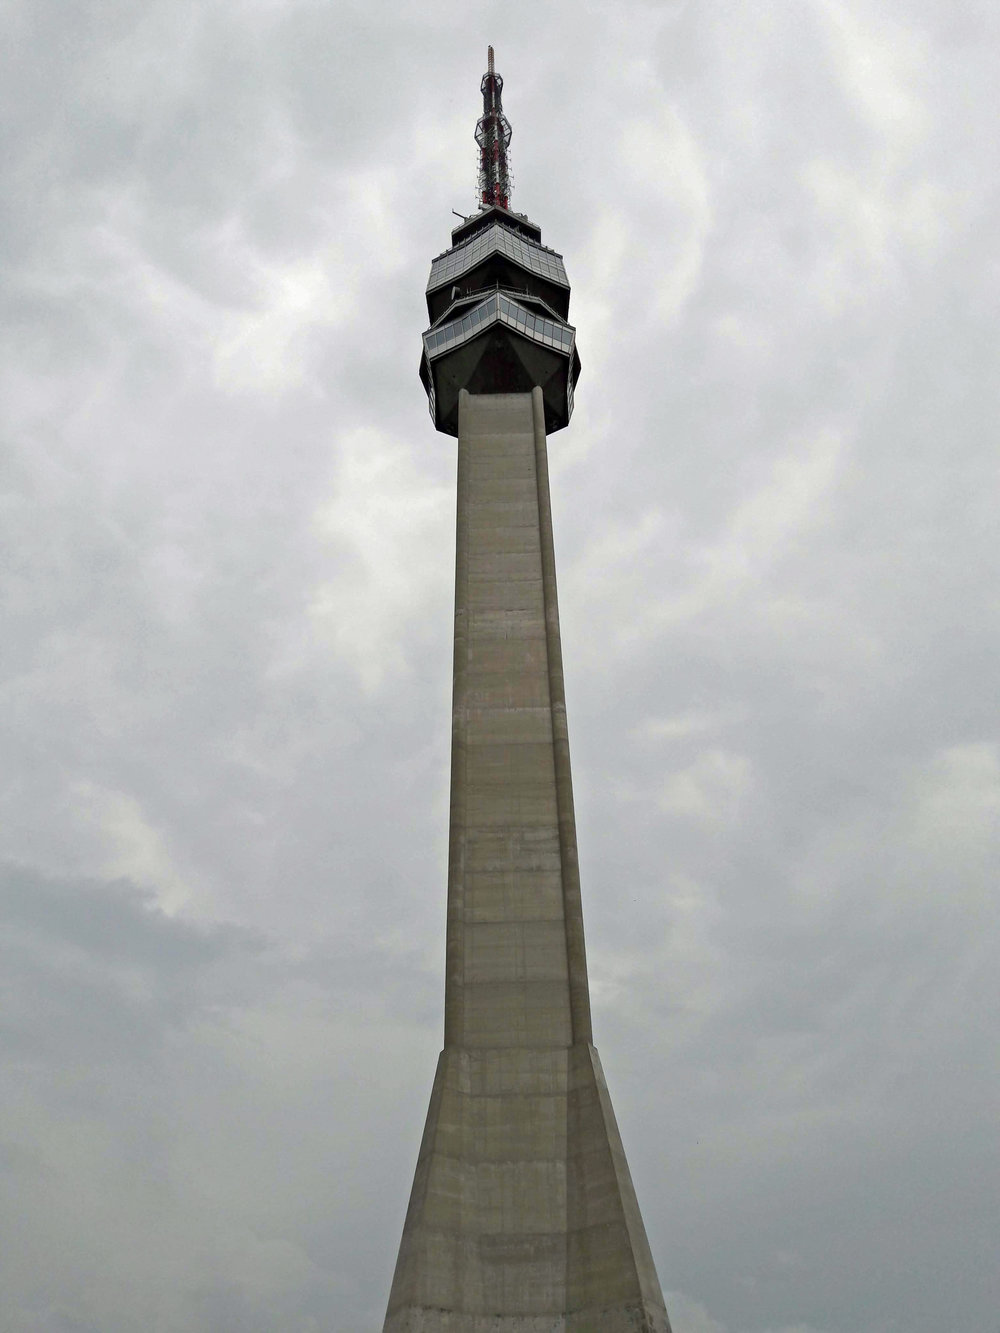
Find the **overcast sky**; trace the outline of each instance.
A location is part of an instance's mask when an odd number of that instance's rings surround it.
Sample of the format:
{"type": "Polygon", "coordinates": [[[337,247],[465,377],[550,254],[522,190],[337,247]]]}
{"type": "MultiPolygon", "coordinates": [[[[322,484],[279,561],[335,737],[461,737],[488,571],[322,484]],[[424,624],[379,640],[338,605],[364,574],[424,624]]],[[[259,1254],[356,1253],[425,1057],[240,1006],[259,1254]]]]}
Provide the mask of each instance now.
{"type": "Polygon", "coordinates": [[[564,645],[596,1033],[676,1333],[997,1333],[1000,740],[997,709],[1000,377],[997,357],[1000,20],[993,0],[746,0],[362,4],[323,0],[3,0],[2,187],[0,890],[0,1328],[9,1333],[370,1333],[380,1330],[442,1029],[454,524],[455,442],[433,432],[417,373],[428,265],[475,202],[475,123],[488,40],[494,43],[513,129],[514,202],[566,258],[583,367],[573,424],[549,443],[564,645]]]}

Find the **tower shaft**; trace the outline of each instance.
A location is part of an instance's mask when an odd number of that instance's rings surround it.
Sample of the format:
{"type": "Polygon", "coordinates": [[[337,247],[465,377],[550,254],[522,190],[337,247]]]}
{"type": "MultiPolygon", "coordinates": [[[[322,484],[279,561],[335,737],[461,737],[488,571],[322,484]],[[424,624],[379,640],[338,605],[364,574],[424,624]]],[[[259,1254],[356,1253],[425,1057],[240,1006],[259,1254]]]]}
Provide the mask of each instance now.
{"type": "Polygon", "coordinates": [[[449,878],[445,1046],[439,1060],[385,1324],[388,1333],[669,1333],[669,1324],[601,1068],[591,1037],[552,545],[543,395],[538,387],[530,394],[460,395],[451,823],[449,878]]]}
{"type": "Polygon", "coordinates": [[[452,768],[445,1024],[445,1044],[495,1049],[563,1045],[592,1039],[549,499],[544,411],[540,389],[530,394],[460,396],[452,768]]]}

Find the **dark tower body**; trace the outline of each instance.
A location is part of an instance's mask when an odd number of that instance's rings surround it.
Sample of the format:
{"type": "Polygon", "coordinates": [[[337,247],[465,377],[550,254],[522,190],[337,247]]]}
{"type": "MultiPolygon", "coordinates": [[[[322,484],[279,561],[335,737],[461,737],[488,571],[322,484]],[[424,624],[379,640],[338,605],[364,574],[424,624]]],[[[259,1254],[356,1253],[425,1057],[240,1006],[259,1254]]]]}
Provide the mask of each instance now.
{"type": "Polygon", "coordinates": [[[563,259],[542,245],[539,228],[509,208],[508,138],[491,48],[479,129],[481,210],[452,231],[452,248],[434,261],[427,290],[429,317],[420,370],[436,427],[459,438],[452,772],[444,1048],[439,1061],[385,1322],[386,1333],[667,1333],[669,1324],[591,1030],[549,500],[546,436],[569,421],[579,366],[563,259]]]}

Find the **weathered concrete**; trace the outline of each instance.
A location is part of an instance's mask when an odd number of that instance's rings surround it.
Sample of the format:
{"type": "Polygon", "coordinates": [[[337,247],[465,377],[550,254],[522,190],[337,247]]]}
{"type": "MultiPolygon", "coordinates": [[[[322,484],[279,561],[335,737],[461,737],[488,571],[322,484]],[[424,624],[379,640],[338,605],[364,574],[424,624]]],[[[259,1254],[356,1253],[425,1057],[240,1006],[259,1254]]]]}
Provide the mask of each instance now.
{"type": "Polygon", "coordinates": [[[669,1333],[669,1324],[591,1031],[559,632],[542,395],[468,395],[460,399],[451,821],[444,1049],[439,1060],[385,1324],[388,1333],[669,1333]]]}

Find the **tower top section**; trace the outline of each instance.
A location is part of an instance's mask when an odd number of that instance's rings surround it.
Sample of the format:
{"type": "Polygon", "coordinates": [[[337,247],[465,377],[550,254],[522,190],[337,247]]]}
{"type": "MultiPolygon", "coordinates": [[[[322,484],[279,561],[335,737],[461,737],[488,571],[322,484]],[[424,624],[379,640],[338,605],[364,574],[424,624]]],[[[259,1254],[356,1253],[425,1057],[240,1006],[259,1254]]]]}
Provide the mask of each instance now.
{"type": "Polygon", "coordinates": [[[495,71],[493,46],[488,46],[488,68],[481,81],[481,90],[483,97],[483,114],[477,123],[475,138],[480,151],[479,185],[480,202],[482,206],[497,205],[508,210],[512,182],[510,176],[508,154],[512,133],[511,127],[502,109],[503,78],[495,71]]]}
{"type": "Polygon", "coordinates": [[[480,201],[477,211],[451,230],[452,247],[434,259],[425,293],[430,326],[424,334],[420,376],[427,393],[430,414],[438,430],[458,435],[458,402],[463,389],[474,395],[530,393],[536,386],[542,389],[547,433],[566,427],[573,410],[574,389],[580,370],[574,327],[568,323],[570,289],[561,255],[542,244],[540,227],[509,207],[510,181],[507,154],[511,131],[501,107],[502,78],[495,71],[493,49],[489,48],[487,71],[482,80],[484,113],[477,125],[476,139],[480,149],[480,201]]]}

